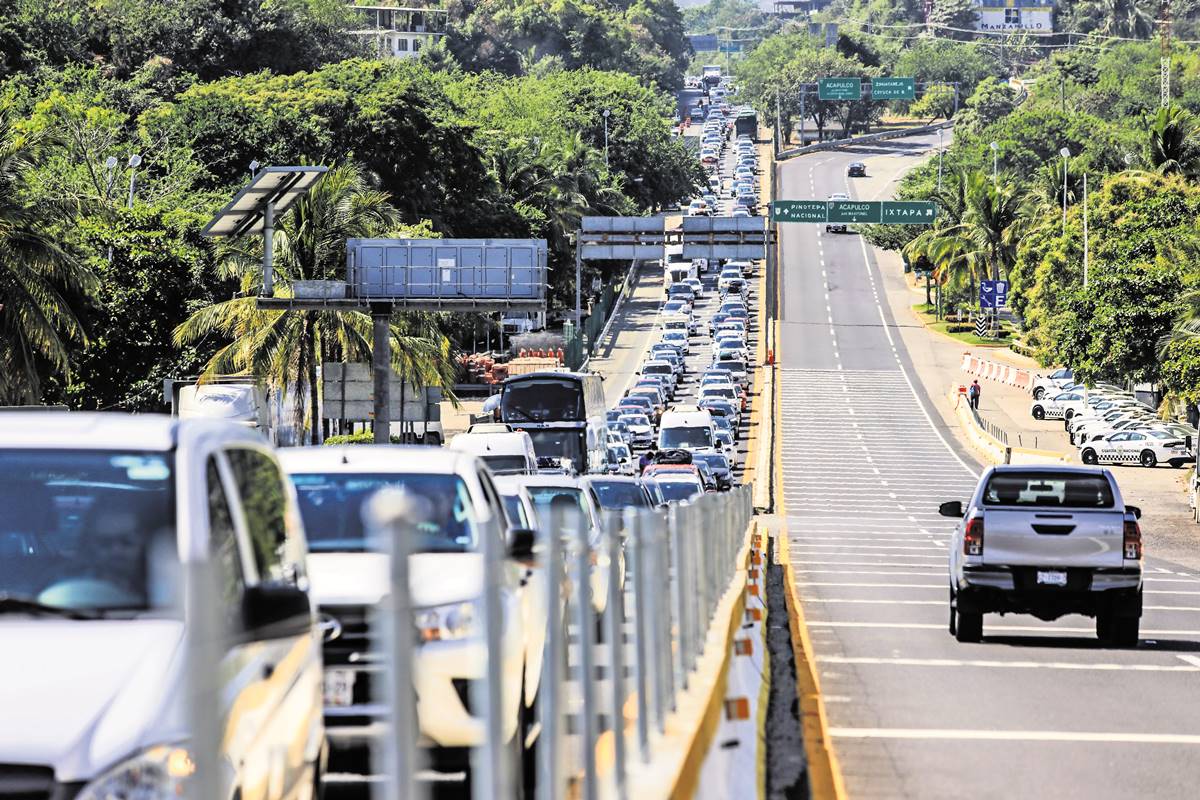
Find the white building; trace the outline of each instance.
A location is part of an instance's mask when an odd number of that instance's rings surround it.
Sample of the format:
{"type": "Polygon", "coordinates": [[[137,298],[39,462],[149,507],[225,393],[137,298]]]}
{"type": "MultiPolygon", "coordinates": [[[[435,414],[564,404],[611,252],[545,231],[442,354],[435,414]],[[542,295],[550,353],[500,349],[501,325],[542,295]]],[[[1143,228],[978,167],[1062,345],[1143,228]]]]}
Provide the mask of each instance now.
{"type": "Polygon", "coordinates": [[[1014,31],[1053,32],[1053,6],[1051,0],[977,0],[976,10],[978,15],[976,25],[977,30],[996,31],[1014,31]]]}
{"type": "Polygon", "coordinates": [[[401,58],[416,58],[422,50],[432,45],[446,33],[447,11],[439,9],[412,7],[366,6],[352,6],[361,21],[362,27],[352,30],[354,34],[374,39],[378,53],[382,56],[389,56],[401,58]]]}

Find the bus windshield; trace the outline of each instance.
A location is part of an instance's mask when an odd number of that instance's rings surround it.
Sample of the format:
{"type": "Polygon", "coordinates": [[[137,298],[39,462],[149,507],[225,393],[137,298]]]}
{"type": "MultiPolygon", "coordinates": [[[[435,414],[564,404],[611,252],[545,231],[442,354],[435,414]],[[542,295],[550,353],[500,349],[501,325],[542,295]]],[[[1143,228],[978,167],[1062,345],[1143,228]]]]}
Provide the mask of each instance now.
{"type": "Polygon", "coordinates": [[[501,417],[504,422],[528,422],[583,421],[585,417],[585,405],[582,385],[576,380],[548,377],[539,377],[505,384],[501,400],[501,417]]]}

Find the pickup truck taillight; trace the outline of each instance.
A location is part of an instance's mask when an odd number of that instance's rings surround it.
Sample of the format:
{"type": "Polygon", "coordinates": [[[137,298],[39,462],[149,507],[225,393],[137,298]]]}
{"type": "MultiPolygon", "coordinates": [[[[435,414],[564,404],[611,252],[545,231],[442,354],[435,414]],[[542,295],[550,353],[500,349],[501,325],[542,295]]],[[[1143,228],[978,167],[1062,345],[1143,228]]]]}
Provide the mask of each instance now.
{"type": "Polygon", "coordinates": [[[982,556],[983,552],[984,538],[984,519],[980,516],[971,518],[967,521],[964,533],[963,554],[969,556],[982,556]]]}
{"type": "Polygon", "coordinates": [[[1127,560],[1139,560],[1142,556],[1142,539],[1139,525],[1136,520],[1124,520],[1123,537],[1124,558],[1127,560]]]}

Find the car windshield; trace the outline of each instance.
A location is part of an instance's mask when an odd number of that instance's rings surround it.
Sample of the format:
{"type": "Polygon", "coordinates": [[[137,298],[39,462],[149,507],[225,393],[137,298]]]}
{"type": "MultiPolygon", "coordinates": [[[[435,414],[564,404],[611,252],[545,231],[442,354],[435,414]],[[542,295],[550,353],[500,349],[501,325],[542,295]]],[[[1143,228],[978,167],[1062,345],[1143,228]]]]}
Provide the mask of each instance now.
{"type": "Polygon", "coordinates": [[[585,440],[586,432],[580,428],[548,428],[544,429],[526,429],[533,442],[535,453],[538,457],[568,458],[577,472],[582,472],[586,470],[585,455],[585,440]]]}
{"type": "Polygon", "coordinates": [[[728,461],[725,456],[718,454],[698,454],[695,458],[706,463],[709,467],[718,472],[728,471],[730,468],[728,461]]]}
{"type": "Polygon", "coordinates": [[[630,426],[648,426],[651,424],[648,417],[643,414],[628,414],[621,416],[621,420],[630,426]]]}
{"type": "Polygon", "coordinates": [[[361,512],[364,503],[380,489],[393,488],[412,498],[417,520],[412,548],[419,552],[467,552],[476,546],[476,531],[471,515],[472,504],[465,482],[457,475],[408,473],[297,473],[290,476],[295,487],[310,552],[360,552],[370,548],[361,512]]]}
{"type": "Polygon", "coordinates": [[[496,475],[516,474],[525,474],[528,470],[528,464],[525,455],[484,455],[480,457],[496,475]]]}
{"type": "Polygon", "coordinates": [[[1082,473],[1034,472],[1006,471],[994,472],[983,493],[983,505],[1095,508],[1113,508],[1114,496],[1109,483],[1103,475],[1082,473]]]}
{"type": "Polygon", "coordinates": [[[708,447],[712,446],[712,431],[710,427],[704,426],[697,426],[693,427],[672,427],[662,429],[660,437],[660,447],[664,449],[673,448],[708,447]]]}
{"type": "Polygon", "coordinates": [[[528,486],[527,491],[532,499],[540,528],[550,529],[554,508],[558,506],[572,512],[581,514],[588,520],[588,514],[582,492],[579,488],[566,486],[528,486]]]}
{"type": "Polygon", "coordinates": [[[523,380],[505,385],[501,398],[501,413],[503,421],[524,422],[580,421],[584,419],[584,397],[581,385],[578,381],[546,377],[523,380]]]}
{"type": "Polygon", "coordinates": [[[527,519],[524,506],[521,501],[519,496],[510,494],[502,494],[501,498],[504,508],[506,517],[510,525],[516,527],[527,528],[531,527],[531,521],[527,519]]]}
{"type": "Polygon", "coordinates": [[[142,610],[168,605],[176,576],[167,571],[178,561],[175,549],[175,509],[173,461],[169,453],[89,450],[2,450],[0,462],[0,594],[61,608],[95,611],[142,610]]]}
{"type": "Polygon", "coordinates": [[[668,480],[659,479],[658,483],[660,491],[664,499],[669,502],[680,502],[689,500],[703,493],[703,488],[699,481],[692,481],[672,479],[668,480]]]}
{"type": "Polygon", "coordinates": [[[591,484],[597,495],[603,509],[621,509],[627,507],[650,508],[650,502],[641,486],[632,481],[615,481],[593,480],[591,484]]]}

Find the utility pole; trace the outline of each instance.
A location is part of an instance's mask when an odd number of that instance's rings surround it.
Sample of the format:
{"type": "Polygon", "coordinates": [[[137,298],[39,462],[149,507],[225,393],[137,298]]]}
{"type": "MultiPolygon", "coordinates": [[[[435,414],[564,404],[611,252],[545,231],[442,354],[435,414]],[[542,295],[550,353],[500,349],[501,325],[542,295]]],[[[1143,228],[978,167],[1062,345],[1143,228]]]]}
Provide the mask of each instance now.
{"type": "Polygon", "coordinates": [[[1068,172],[1068,160],[1070,156],[1070,151],[1064,146],[1060,151],[1063,161],[1063,186],[1062,209],[1062,227],[1064,239],[1066,235],[1067,217],[1068,172]]]}
{"type": "Polygon", "coordinates": [[[1087,200],[1088,196],[1087,173],[1085,172],[1083,176],[1083,222],[1084,244],[1083,269],[1084,275],[1083,280],[1083,284],[1086,289],[1088,284],[1089,268],[1089,236],[1087,200]]]}
{"type": "Polygon", "coordinates": [[[938,151],[938,171],[937,188],[941,192],[943,180],[943,162],[944,158],[943,139],[943,129],[939,128],[938,133],[938,151]]]}
{"type": "Polygon", "coordinates": [[[391,303],[371,304],[370,308],[373,324],[372,365],[374,412],[374,434],[373,443],[378,444],[390,444],[390,406],[391,348],[390,333],[391,303]]]}
{"type": "Polygon", "coordinates": [[[1160,103],[1162,107],[1168,106],[1171,100],[1170,85],[1171,57],[1170,53],[1171,47],[1171,17],[1170,0],[1162,0],[1160,8],[1160,103]]]}
{"type": "Polygon", "coordinates": [[[802,83],[800,85],[800,147],[805,146],[805,130],[806,102],[806,85],[802,83]]]}

